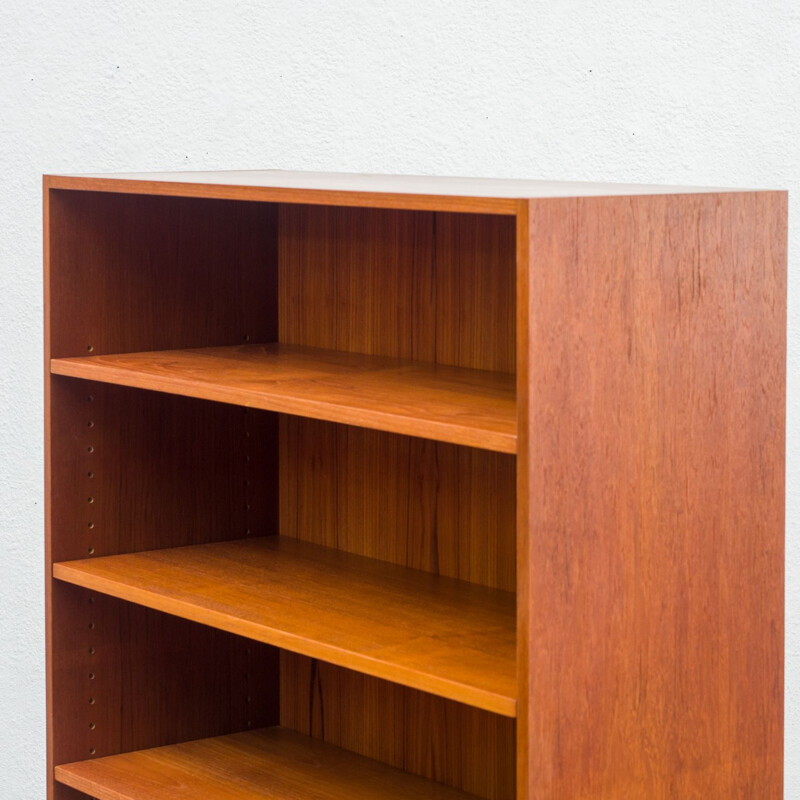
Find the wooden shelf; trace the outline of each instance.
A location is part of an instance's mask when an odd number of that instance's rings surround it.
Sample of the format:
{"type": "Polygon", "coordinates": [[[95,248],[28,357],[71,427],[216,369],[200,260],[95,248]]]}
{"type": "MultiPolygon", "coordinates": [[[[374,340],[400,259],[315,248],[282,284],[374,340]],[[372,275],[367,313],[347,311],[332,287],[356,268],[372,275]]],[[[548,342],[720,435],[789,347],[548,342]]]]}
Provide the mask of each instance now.
{"type": "Polygon", "coordinates": [[[218,800],[401,800],[464,800],[473,796],[384,765],[372,760],[279,727],[200,740],[57,766],[54,771],[56,780],[100,800],[218,800]]]}
{"type": "Polygon", "coordinates": [[[314,348],[271,344],[51,359],[51,373],[258,408],[509,453],[516,452],[516,422],[515,379],[513,375],[314,348]]]}
{"type": "Polygon", "coordinates": [[[53,577],[93,590],[467,704],[513,718],[516,713],[515,595],[283,537],[272,536],[250,539],[95,558],[53,564],[53,577]]]}

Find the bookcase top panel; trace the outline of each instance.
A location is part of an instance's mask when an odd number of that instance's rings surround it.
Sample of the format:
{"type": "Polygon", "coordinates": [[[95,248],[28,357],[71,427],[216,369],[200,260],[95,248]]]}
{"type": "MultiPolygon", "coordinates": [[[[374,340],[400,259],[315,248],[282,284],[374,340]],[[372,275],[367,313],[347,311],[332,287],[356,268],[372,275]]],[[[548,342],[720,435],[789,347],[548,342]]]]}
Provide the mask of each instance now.
{"type": "Polygon", "coordinates": [[[260,200],[265,201],[355,205],[514,214],[517,200],[529,199],[728,192],[741,190],[718,188],[481,178],[312,172],[307,171],[256,170],[239,171],[152,172],[46,176],[46,185],[55,188],[260,200]]]}

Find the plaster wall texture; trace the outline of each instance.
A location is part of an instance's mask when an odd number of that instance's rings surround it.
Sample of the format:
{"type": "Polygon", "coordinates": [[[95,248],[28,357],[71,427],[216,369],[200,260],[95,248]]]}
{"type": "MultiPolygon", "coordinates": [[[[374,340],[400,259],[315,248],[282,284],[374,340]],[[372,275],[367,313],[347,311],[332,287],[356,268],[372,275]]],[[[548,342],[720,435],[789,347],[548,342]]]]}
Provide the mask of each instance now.
{"type": "Polygon", "coordinates": [[[800,4],[792,0],[663,0],[659,3],[624,0],[464,0],[456,3],[439,0],[84,0],[4,0],[0,7],[0,544],[0,796],[6,800],[39,800],[44,797],[44,699],[41,213],[41,173],[149,170],[272,168],[634,182],[790,189],[790,222],[786,666],[786,798],[800,796],[800,276],[800,4]]]}

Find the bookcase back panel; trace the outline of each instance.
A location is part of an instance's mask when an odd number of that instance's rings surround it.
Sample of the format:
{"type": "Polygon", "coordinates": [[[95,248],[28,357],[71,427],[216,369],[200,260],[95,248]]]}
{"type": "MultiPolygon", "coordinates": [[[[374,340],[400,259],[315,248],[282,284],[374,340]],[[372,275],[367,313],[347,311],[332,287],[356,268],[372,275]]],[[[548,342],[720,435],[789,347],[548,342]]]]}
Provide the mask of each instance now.
{"type": "Polygon", "coordinates": [[[280,415],[280,527],[283,535],[414,568],[510,591],[515,589],[515,456],[342,425],[280,415]]]}
{"type": "Polygon", "coordinates": [[[293,205],[281,205],[279,215],[279,335],[282,342],[507,372],[515,372],[515,218],[500,216],[293,205]]]}
{"type": "Polygon", "coordinates": [[[281,651],[281,691],[280,714],[282,725],[402,769],[492,800],[515,800],[515,721],[510,719],[289,652],[281,651]]]}
{"type": "Polygon", "coordinates": [[[277,329],[277,207],[271,204],[74,191],[51,191],[49,201],[50,356],[57,357],[236,344],[246,341],[276,341],[277,329]]]}
{"type": "Polygon", "coordinates": [[[52,433],[52,513],[58,529],[52,539],[52,561],[58,561],[241,538],[277,532],[277,415],[233,406],[81,380],[53,377],[51,381],[52,433]]]}
{"type": "Polygon", "coordinates": [[[65,785],[56,783],[54,786],[54,800],[94,800],[91,796],[73,789],[65,785]]]}
{"type": "MultiPolygon", "coordinates": [[[[267,646],[57,581],[53,586],[53,642],[52,657],[53,726],[52,757],[55,765],[208,736],[220,735],[278,722],[278,650],[267,646]]],[[[59,787],[58,800],[66,800],[71,795],[59,787]]]]}

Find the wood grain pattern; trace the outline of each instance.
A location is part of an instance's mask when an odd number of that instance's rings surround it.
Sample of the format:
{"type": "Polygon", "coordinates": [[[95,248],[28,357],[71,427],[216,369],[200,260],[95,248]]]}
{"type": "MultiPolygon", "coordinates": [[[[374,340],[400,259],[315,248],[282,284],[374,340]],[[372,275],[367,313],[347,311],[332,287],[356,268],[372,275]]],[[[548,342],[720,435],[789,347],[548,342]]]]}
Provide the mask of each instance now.
{"type": "Polygon", "coordinates": [[[435,361],[432,337],[428,336],[435,297],[434,273],[433,213],[299,206],[280,206],[279,213],[279,339],[283,343],[426,361],[435,361]]]}
{"type": "Polygon", "coordinates": [[[513,373],[516,368],[515,345],[515,231],[512,219],[494,216],[437,214],[434,221],[436,310],[434,325],[437,362],[481,369],[513,373]]]}
{"type": "Polygon", "coordinates": [[[280,537],[260,538],[59,563],[52,569],[55,578],[178,616],[447,697],[509,716],[515,715],[516,672],[514,595],[280,537]]]}
{"type": "Polygon", "coordinates": [[[777,798],[783,795],[783,623],[786,195],[780,192],[731,195],[532,202],[522,222],[530,238],[520,280],[521,429],[520,474],[520,560],[519,580],[521,692],[519,769],[521,798],[777,798]]]}
{"type": "Polygon", "coordinates": [[[421,570],[508,591],[515,589],[515,456],[282,415],[280,421],[280,522],[282,535],[421,570]]]}
{"type": "Polygon", "coordinates": [[[436,784],[282,728],[267,729],[204,740],[56,767],[57,780],[91,793],[97,800],[196,800],[201,797],[235,800],[404,800],[467,800],[468,795],[448,787],[436,784]]]}
{"type": "Polygon", "coordinates": [[[54,649],[52,687],[56,698],[52,722],[54,728],[53,755],[55,764],[97,757],[276,723],[278,719],[278,653],[274,648],[127,603],[85,589],[58,582],[53,586],[53,639],[54,649]]]}
{"type": "Polygon", "coordinates": [[[515,796],[515,720],[289,652],[281,650],[281,725],[401,769],[437,781],[490,800],[513,800],[515,796]]]}
{"type": "Polygon", "coordinates": [[[54,378],[52,382],[52,465],[59,479],[54,482],[51,502],[58,525],[52,546],[52,560],[57,561],[241,538],[249,531],[263,535],[278,532],[277,459],[277,415],[214,403],[80,380],[54,378]]]}
{"type": "MultiPolygon", "coordinates": [[[[284,342],[510,373],[515,369],[514,295],[514,220],[506,217],[282,206],[279,213],[279,339],[284,342]]],[[[506,590],[515,588],[515,458],[506,454],[282,415],[280,425],[281,534],[406,566],[506,590]]],[[[308,659],[283,652],[282,689],[283,722],[346,747],[495,800],[514,796],[514,721],[316,661],[314,686],[307,678],[307,669],[288,669],[287,664],[311,664],[308,659]],[[309,703],[315,710],[315,722],[308,724],[309,703]]]]}
{"type": "MultiPolygon", "coordinates": [[[[243,536],[247,530],[277,531],[277,417],[266,413],[78,380],[53,378],[51,389],[52,434],[49,460],[54,477],[49,505],[55,522],[47,553],[51,559],[84,558],[156,547],[176,546],[243,536]]],[[[58,585],[51,590],[50,625],[50,751],[52,764],[243,729],[252,715],[259,725],[277,721],[278,666],[275,652],[264,646],[150,613],[96,595],[92,604],[74,587],[58,585]],[[194,669],[195,680],[188,680],[181,671],[194,660],[203,661],[203,669],[194,669]],[[196,702],[213,685],[214,702],[196,702]]],[[[66,800],[65,787],[53,787],[54,797],[66,800]]]]}
{"type": "Polygon", "coordinates": [[[514,372],[514,219],[495,216],[441,214],[285,205],[279,212],[279,340],[285,343],[432,362],[499,372],[514,372]]]}
{"type": "Polygon", "coordinates": [[[516,439],[514,380],[510,375],[311,348],[271,344],[94,356],[51,360],[51,370],[56,374],[318,418],[513,453],[516,439]]]}
{"type": "Polygon", "coordinates": [[[270,342],[277,339],[277,209],[270,205],[191,199],[130,196],[106,193],[50,191],[49,256],[49,312],[50,358],[238,344],[246,341],[270,342]]]}
{"type": "MultiPolygon", "coordinates": [[[[46,596],[48,755],[48,798],[66,800],[79,796],[73,789],[52,784],[56,761],[90,757],[89,741],[99,755],[128,746],[152,746],[192,736],[230,733],[247,723],[238,705],[250,693],[254,703],[275,703],[278,685],[275,654],[253,661],[252,680],[231,665],[254,646],[213,631],[195,636],[187,623],[107,612],[102,626],[90,612],[106,605],[99,601],[92,607],[74,600],[75,587],[52,587],[52,560],[242,536],[249,526],[277,530],[275,495],[275,437],[266,414],[250,423],[244,411],[50,376],[49,365],[45,374],[46,596]],[[201,660],[206,649],[215,653],[197,673],[220,699],[197,704],[198,685],[190,679],[159,701],[161,677],[168,692],[176,674],[164,658],[201,660]],[[103,698],[88,694],[92,660],[101,654],[107,669],[94,673],[103,698]],[[87,710],[102,712],[105,722],[90,730],[87,710]],[[248,431],[262,442],[258,455],[248,450],[248,431]],[[196,708],[180,716],[191,691],[196,708]],[[256,485],[265,485],[258,500],[252,493],[256,485]]],[[[56,190],[44,179],[45,358],[142,349],[241,343],[246,335],[263,341],[277,336],[277,215],[274,206],[56,190]]],[[[275,721],[264,715],[258,724],[275,721]]]]}

